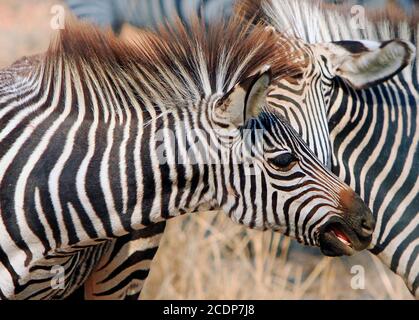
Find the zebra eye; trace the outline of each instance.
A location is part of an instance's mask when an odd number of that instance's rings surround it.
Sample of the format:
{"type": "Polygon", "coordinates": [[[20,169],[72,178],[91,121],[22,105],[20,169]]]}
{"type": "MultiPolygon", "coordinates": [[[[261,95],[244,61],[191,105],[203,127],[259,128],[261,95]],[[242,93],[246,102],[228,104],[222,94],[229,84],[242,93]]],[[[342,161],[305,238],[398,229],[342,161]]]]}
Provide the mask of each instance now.
{"type": "Polygon", "coordinates": [[[273,166],[279,170],[282,171],[287,171],[291,169],[296,164],[298,160],[296,156],[291,153],[283,153],[271,160],[273,166]]]}

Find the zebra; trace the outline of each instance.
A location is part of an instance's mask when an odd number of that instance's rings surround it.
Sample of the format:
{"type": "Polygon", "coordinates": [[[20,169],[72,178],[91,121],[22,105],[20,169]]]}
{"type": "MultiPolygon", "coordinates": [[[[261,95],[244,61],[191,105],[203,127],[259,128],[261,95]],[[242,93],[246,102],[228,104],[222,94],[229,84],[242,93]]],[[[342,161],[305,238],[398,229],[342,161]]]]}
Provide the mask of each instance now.
{"type": "MultiPolygon", "coordinates": [[[[208,24],[215,20],[221,15],[228,17],[233,14],[233,9],[236,3],[240,3],[240,0],[133,0],[91,0],[87,1],[81,0],[65,0],[66,4],[77,17],[88,20],[106,28],[110,27],[118,34],[120,33],[124,22],[140,28],[156,28],[162,23],[167,21],[174,22],[178,16],[186,23],[190,23],[190,17],[199,13],[208,24]]],[[[413,1],[398,1],[399,5],[408,12],[412,12],[415,6],[413,1]]],[[[370,0],[368,1],[362,1],[362,5],[373,5],[375,8],[381,4],[370,0]]],[[[331,3],[335,3],[335,0],[327,0],[331,3]]],[[[352,5],[360,1],[351,1],[352,5]]]]}
{"type": "Polygon", "coordinates": [[[191,24],[192,20],[191,17],[195,14],[199,14],[206,23],[211,23],[221,16],[228,17],[232,15],[234,0],[162,0],[158,1],[152,0],[92,0],[88,1],[80,0],[66,0],[66,4],[77,17],[91,21],[102,27],[112,27],[113,31],[119,34],[124,23],[129,23],[137,27],[144,28],[152,28],[157,29],[159,26],[167,21],[174,23],[178,17],[185,23],[191,24]]]}
{"type": "MultiPolygon", "coordinates": [[[[365,189],[372,189],[368,185],[357,180],[358,175],[349,160],[350,156],[345,155],[346,150],[339,150],[339,146],[334,142],[333,149],[339,151],[332,154],[333,135],[339,133],[337,129],[330,134],[329,125],[333,128],[345,128],[344,132],[350,132],[347,115],[343,120],[336,121],[336,114],[349,114],[347,106],[351,103],[350,99],[339,103],[335,100],[340,90],[344,90],[344,94],[349,94],[353,101],[359,101],[364,105],[366,100],[369,107],[377,103],[384,106],[388,104],[390,108],[393,102],[383,101],[373,101],[365,95],[369,90],[355,91],[343,81],[330,73],[330,67],[325,66],[321,60],[325,56],[320,53],[324,48],[320,45],[304,45],[311,63],[307,66],[313,68],[308,84],[314,84],[313,88],[307,86],[306,95],[302,96],[300,91],[290,88],[289,82],[280,81],[275,84],[277,91],[270,94],[270,101],[287,119],[303,138],[312,150],[324,164],[331,168],[360,193],[365,189]],[[315,86],[320,84],[325,88],[323,92],[315,86]],[[319,77],[319,73],[322,77],[320,82],[316,82],[319,77]],[[364,92],[363,96],[359,96],[359,92],[364,92]]],[[[386,40],[396,36],[397,32],[390,32],[383,37],[376,35],[380,30],[375,30],[376,26],[370,24],[368,29],[357,34],[353,34],[354,30],[347,30],[348,18],[340,30],[336,30],[336,34],[330,34],[333,29],[328,21],[340,21],[342,16],[329,16],[325,11],[319,12],[319,2],[313,2],[312,7],[303,2],[290,4],[288,0],[281,3],[273,3],[277,6],[271,12],[273,22],[277,21],[277,29],[282,31],[287,30],[294,30],[293,34],[309,43],[313,43],[333,40],[370,38],[378,40],[386,40]],[[324,28],[320,28],[315,24],[319,19],[323,24],[324,28]],[[281,11],[285,12],[287,16],[282,16],[281,11]],[[343,31],[343,36],[337,34],[343,31]]],[[[411,233],[413,237],[406,252],[410,252],[405,259],[410,259],[410,266],[405,269],[397,267],[399,258],[394,258],[401,250],[396,255],[384,246],[376,244],[372,252],[378,255],[385,264],[404,278],[409,288],[413,292],[417,291],[417,235],[417,228],[411,233]]],[[[71,0],[69,5],[80,16],[95,20],[103,16],[94,3],[90,3],[89,8],[81,5],[77,7],[71,5],[71,0]],[[85,14],[79,14],[84,10],[85,14]]],[[[343,42],[339,43],[338,57],[347,55],[349,50],[359,47],[363,48],[365,43],[351,41],[345,44],[350,46],[345,47],[343,42]]],[[[128,3],[122,3],[118,13],[132,23],[138,26],[155,26],[145,19],[131,20],[125,16],[131,13],[121,10],[128,3]]],[[[250,15],[254,15],[260,7],[260,1],[251,1],[250,15]]],[[[167,17],[160,17],[160,21],[170,17],[171,11],[159,10],[152,11],[158,15],[167,15],[167,17]]],[[[405,214],[406,221],[414,223],[416,218],[413,211],[409,214],[405,214]]],[[[388,214],[390,220],[396,218],[395,209],[388,214]]],[[[407,52],[415,50],[407,42],[407,52]]],[[[384,196],[389,187],[380,191],[380,195],[384,196]]],[[[364,194],[367,201],[372,203],[373,199],[364,194]]],[[[388,87],[387,82],[377,87],[388,87]]],[[[405,65],[411,58],[406,56],[405,65]]],[[[404,240],[395,241],[396,246],[404,240]]],[[[187,21],[188,16],[183,16],[183,20],[187,21]]],[[[386,29],[388,26],[381,26],[381,30],[386,29]]],[[[141,5],[149,5],[144,1],[141,5]]],[[[397,88],[400,84],[392,84],[397,88]]],[[[378,214],[385,211],[384,207],[378,214]]],[[[412,203],[417,202],[416,197],[412,203]]],[[[154,248],[158,247],[157,241],[154,248]]],[[[392,41],[392,45],[398,43],[392,41]]],[[[384,74],[389,70],[383,70],[384,74]]],[[[198,6],[193,7],[196,11],[198,6]]],[[[157,2],[153,4],[158,7],[157,2]]],[[[379,204],[377,200],[375,207],[379,204]]],[[[376,235],[382,234],[384,230],[376,235]]],[[[110,17],[112,12],[108,12],[110,17]]],[[[311,72],[306,71],[306,75],[311,72]]]]}
{"type": "MultiPolygon", "coordinates": [[[[160,223],[180,215],[206,210],[222,210],[235,222],[254,229],[281,232],[306,244],[320,247],[325,255],[350,255],[369,246],[375,224],[372,213],[355,192],[326,169],[287,122],[266,104],[267,91],[273,79],[298,72],[299,66],[289,51],[279,54],[280,46],[274,33],[237,18],[207,26],[196,19],[190,30],[180,22],[154,33],[149,31],[139,32],[136,43],[128,43],[88,25],[68,25],[40,59],[24,59],[1,73],[0,100],[0,299],[63,299],[87,282],[92,295],[96,294],[96,283],[88,278],[109,267],[121,245],[136,238],[143,240],[161,232],[144,228],[163,227],[160,223]]],[[[122,297],[138,283],[127,283],[117,297],[122,297]]],[[[118,294],[110,288],[108,294],[118,294]]]]}
{"type": "Polygon", "coordinates": [[[270,105],[275,107],[300,134],[312,149],[321,151],[317,153],[321,156],[329,154],[333,172],[354,189],[372,210],[377,222],[370,251],[377,256],[393,271],[401,276],[414,296],[418,297],[419,271],[418,252],[419,248],[418,141],[418,57],[414,59],[419,32],[418,22],[390,14],[376,17],[369,15],[364,29],[351,28],[352,17],[335,8],[329,8],[319,1],[262,0],[242,3],[239,13],[253,19],[257,16],[280,33],[299,37],[294,46],[306,52],[306,70],[301,74],[274,84],[268,98],[270,105]],[[330,136],[330,144],[324,141],[330,136]],[[314,125],[318,120],[322,125],[314,125]],[[313,132],[317,128],[324,128],[313,132]]]}

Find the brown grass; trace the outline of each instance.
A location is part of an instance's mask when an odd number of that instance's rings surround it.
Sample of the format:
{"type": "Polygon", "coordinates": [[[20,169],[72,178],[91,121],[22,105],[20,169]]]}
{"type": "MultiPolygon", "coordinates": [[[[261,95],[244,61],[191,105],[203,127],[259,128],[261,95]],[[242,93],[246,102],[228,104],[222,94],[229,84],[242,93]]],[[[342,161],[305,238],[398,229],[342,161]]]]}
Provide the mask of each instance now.
{"type": "Polygon", "coordinates": [[[348,258],[328,258],[317,255],[317,249],[307,249],[293,242],[288,238],[278,234],[248,230],[229,221],[223,214],[205,213],[187,217],[177,218],[170,222],[156,259],[153,264],[151,274],[143,292],[143,298],[148,299],[412,299],[402,280],[391,272],[376,258],[367,252],[348,258]],[[365,290],[352,290],[351,285],[351,268],[355,265],[364,266],[366,277],[365,290]],[[251,255],[249,247],[253,248],[251,255]]]}
{"type": "MultiPolygon", "coordinates": [[[[342,299],[412,299],[402,280],[393,274],[377,259],[366,253],[349,258],[334,259],[326,258],[313,254],[313,250],[305,249],[292,243],[290,239],[267,232],[263,233],[245,229],[232,223],[222,214],[210,213],[178,218],[170,222],[161,247],[153,266],[152,272],[143,292],[143,298],[148,299],[342,299]],[[350,269],[354,265],[363,265],[366,271],[366,290],[353,290],[350,285],[351,277],[350,269]],[[249,247],[253,248],[253,255],[249,251],[249,247]]],[[[22,56],[42,52],[47,49],[50,37],[53,32],[49,26],[51,17],[50,8],[60,0],[0,0],[0,67],[7,66],[22,56]]],[[[127,28],[124,34],[129,36],[133,29],[127,28]]]]}

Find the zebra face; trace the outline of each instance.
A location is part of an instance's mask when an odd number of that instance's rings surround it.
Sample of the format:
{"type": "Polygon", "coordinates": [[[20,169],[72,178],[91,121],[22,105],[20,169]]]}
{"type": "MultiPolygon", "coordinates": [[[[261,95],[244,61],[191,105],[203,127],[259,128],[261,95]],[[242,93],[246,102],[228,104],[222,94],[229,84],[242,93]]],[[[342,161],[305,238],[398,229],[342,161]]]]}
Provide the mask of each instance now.
{"type": "Polygon", "coordinates": [[[326,112],[332,91],[332,76],[329,70],[327,63],[324,59],[319,59],[315,50],[308,46],[298,43],[297,50],[302,51],[303,62],[301,65],[301,73],[289,76],[273,83],[269,92],[268,99],[269,105],[275,108],[299,134],[322,163],[329,167],[331,166],[331,146],[329,140],[329,131],[326,112]]]}
{"type": "Polygon", "coordinates": [[[277,109],[297,131],[324,165],[331,167],[331,147],[327,116],[330,109],[333,109],[334,97],[337,87],[337,78],[341,79],[354,89],[365,89],[387,80],[403,70],[413,59],[416,50],[411,43],[401,40],[394,40],[382,42],[364,41],[345,41],[308,45],[299,40],[292,44],[303,53],[304,61],[301,73],[281,80],[273,84],[268,98],[269,104],[277,109]]]}
{"type": "Polygon", "coordinates": [[[215,190],[222,190],[222,195],[217,195],[218,205],[235,221],[250,227],[263,230],[270,229],[284,233],[307,245],[320,246],[324,254],[329,256],[350,255],[356,251],[368,248],[375,222],[369,209],[353,191],[328,171],[294,130],[278,112],[266,108],[266,99],[270,81],[269,72],[264,72],[238,85],[215,104],[213,119],[214,125],[229,129],[217,138],[224,140],[228,137],[230,141],[230,162],[220,170],[225,176],[221,179],[224,185],[214,186],[215,190]]]}

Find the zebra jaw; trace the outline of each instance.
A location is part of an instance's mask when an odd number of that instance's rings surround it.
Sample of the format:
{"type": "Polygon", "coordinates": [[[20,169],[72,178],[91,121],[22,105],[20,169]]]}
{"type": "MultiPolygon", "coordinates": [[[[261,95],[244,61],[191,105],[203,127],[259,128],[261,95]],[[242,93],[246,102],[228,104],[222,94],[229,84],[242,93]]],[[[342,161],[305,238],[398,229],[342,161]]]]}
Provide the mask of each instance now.
{"type": "Polygon", "coordinates": [[[332,218],[320,228],[319,242],[322,253],[327,256],[343,256],[341,255],[351,256],[357,252],[367,248],[371,241],[371,237],[364,237],[358,234],[356,230],[350,226],[340,218],[332,218]]]}

